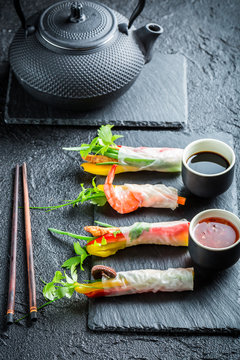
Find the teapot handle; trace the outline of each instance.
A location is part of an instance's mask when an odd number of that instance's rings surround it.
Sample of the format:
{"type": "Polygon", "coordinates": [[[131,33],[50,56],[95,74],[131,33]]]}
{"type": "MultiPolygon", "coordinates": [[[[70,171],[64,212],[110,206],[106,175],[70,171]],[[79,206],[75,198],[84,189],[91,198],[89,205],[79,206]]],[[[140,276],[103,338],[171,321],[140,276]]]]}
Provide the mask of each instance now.
{"type": "Polygon", "coordinates": [[[14,6],[17,14],[21,22],[22,27],[25,31],[26,36],[35,32],[35,27],[32,25],[27,25],[25,17],[20,3],[20,0],[14,0],[14,6]]]}
{"type": "Polygon", "coordinates": [[[132,25],[135,20],[140,14],[143,10],[145,5],[146,0],[139,0],[137,5],[132,14],[129,20],[128,27],[128,29],[130,29],[132,25]]]}

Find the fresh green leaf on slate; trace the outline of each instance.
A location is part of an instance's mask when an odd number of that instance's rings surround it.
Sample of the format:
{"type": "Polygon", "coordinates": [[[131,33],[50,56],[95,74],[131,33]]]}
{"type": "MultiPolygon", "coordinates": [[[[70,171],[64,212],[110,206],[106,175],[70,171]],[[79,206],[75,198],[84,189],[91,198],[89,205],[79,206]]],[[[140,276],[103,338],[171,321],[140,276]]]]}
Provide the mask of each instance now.
{"type": "Polygon", "coordinates": [[[82,264],[82,261],[81,256],[74,256],[76,257],[72,257],[66,260],[62,265],[62,267],[69,269],[73,266],[76,268],[77,266],[82,264]]]}
{"type": "Polygon", "coordinates": [[[44,287],[43,290],[43,294],[46,299],[50,300],[54,300],[56,297],[56,291],[55,284],[53,282],[49,282],[51,283],[47,283],[44,287]]]}
{"type": "Polygon", "coordinates": [[[63,275],[62,274],[60,271],[56,271],[55,275],[52,281],[52,283],[61,283],[61,280],[65,279],[65,276],[63,275]]]}

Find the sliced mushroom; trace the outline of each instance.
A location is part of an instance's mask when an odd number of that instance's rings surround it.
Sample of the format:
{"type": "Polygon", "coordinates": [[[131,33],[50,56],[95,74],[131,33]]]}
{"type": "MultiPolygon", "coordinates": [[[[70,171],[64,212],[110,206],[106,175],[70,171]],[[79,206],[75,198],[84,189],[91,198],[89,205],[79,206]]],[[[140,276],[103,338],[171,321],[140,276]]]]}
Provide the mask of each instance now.
{"type": "Polygon", "coordinates": [[[117,275],[116,271],[110,267],[102,265],[96,265],[92,268],[91,273],[93,278],[96,279],[101,279],[103,276],[109,278],[115,278],[117,275]]]}

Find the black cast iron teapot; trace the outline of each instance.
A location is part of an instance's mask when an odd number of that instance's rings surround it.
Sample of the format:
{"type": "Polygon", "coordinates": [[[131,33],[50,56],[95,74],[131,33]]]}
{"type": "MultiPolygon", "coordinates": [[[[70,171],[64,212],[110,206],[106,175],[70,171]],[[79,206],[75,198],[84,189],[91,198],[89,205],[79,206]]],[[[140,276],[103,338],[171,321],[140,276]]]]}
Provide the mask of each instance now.
{"type": "Polygon", "coordinates": [[[14,0],[14,4],[22,25],[16,34],[10,47],[9,59],[13,72],[22,86],[33,96],[39,100],[54,106],[83,111],[103,106],[120,96],[134,83],[144,64],[150,61],[154,42],[163,30],[159,25],[151,23],[136,30],[132,25],[137,16],[142,12],[146,0],[140,0],[129,21],[119,13],[100,3],[91,1],[78,1],[74,2],[66,1],[57,2],[39,14],[36,14],[26,21],[20,5],[20,0],[14,0]]]}

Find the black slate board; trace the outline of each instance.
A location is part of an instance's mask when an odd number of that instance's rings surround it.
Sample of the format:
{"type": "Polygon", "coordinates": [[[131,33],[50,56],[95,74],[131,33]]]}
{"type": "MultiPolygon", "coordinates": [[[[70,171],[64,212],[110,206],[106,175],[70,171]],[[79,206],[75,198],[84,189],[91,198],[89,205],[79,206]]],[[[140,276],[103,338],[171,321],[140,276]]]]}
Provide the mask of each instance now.
{"type": "Polygon", "coordinates": [[[186,68],[186,59],[181,55],[176,54],[172,55],[164,55],[156,52],[151,62],[144,67],[139,77],[130,89],[120,98],[111,104],[99,110],[85,113],[78,113],[66,112],[52,108],[39,102],[26,93],[18,83],[12,72],[10,70],[8,89],[5,110],[5,122],[9,124],[31,124],[97,126],[104,124],[112,124],[120,126],[130,126],[134,127],[145,126],[163,128],[176,128],[183,127],[187,122],[187,91],[186,68]]]}
{"type": "MultiPolygon", "coordinates": [[[[194,292],[147,294],[95,299],[90,300],[88,324],[92,330],[133,331],[201,332],[240,332],[240,299],[239,295],[240,287],[239,281],[240,277],[240,261],[231,268],[214,276],[204,277],[196,271],[195,278],[195,288],[194,292]]],[[[127,215],[119,215],[107,205],[103,208],[95,208],[95,219],[104,222],[120,226],[129,225],[137,221],[145,221],[154,222],[186,218],[190,221],[193,216],[204,209],[213,208],[221,208],[229,210],[237,214],[238,210],[237,204],[236,179],[229,190],[225,193],[212,200],[204,200],[191,195],[184,189],[180,175],[142,172],[141,173],[116,175],[115,183],[120,184],[125,182],[134,183],[163,183],[174,186],[179,189],[181,194],[187,197],[186,207],[181,206],[174,211],[163,209],[142,209],[127,215]]],[[[94,257],[91,265],[102,264],[111,266],[118,271],[144,268],[165,269],[172,267],[187,267],[192,265],[190,257],[186,248],[176,248],[164,246],[141,245],[120,251],[115,255],[105,259],[94,257]]],[[[233,139],[231,135],[221,133],[209,135],[188,135],[171,132],[154,132],[142,133],[138,131],[125,136],[124,143],[136,146],[143,143],[147,146],[175,146],[184,147],[190,142],[198,138],[213,137],[224,141],[233,147],[233,139]]]]}

